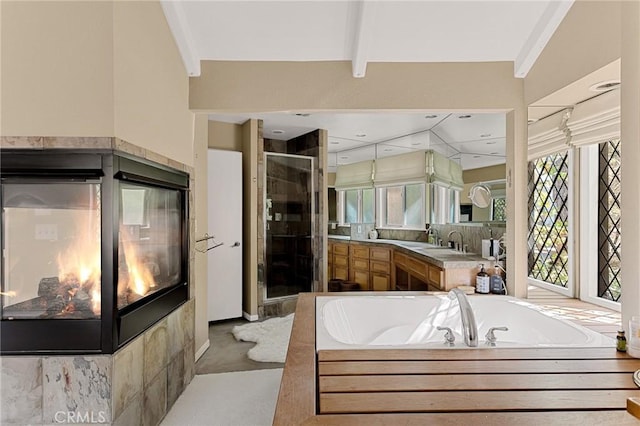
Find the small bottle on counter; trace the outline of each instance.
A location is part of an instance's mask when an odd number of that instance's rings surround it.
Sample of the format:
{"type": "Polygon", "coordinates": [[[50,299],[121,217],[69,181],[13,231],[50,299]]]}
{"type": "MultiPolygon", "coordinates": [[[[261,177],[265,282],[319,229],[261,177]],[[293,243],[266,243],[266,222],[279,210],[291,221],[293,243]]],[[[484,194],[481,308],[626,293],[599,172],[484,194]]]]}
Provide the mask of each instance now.
{"type": "Polygon", "coordinates": [[[480,270],[476,276],[476,293],[484,294],[488,294],[490,291],[490,277],[486,272],[484,268],[484,264],[480,264],[480,270]]]}
{"type": "Polygon", "coordinates": [[[504,295],[504,283],[500,269],[499,265],[495,265],[494,269],[494,274],[490,278],[490,290],[492,294],[504,295]]]}
{"type": "Polygon", "coordinates": [[[620,352],[626,352],[627,348],[627,341],[625,335],[625,330],[621,330],[620,332],[619,330],[616,338],[617,344],[616,350],[620,352]]]}

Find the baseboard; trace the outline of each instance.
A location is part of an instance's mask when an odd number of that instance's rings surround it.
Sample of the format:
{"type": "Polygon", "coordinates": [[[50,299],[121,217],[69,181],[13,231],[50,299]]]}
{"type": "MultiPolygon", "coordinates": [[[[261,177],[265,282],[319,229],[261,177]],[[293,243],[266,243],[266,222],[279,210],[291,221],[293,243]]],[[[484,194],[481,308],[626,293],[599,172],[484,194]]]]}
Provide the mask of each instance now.
{"type": "Polygon", "coordinates": [[[198,350],[195,355],[195,361],[198,361],[199,359],[205,352],[210,346],[210,341],[211,340],[207,339],[202,346],[198,350]]]}
{"type": "Polygon", "coordinates": [[[259,318],[259,316],[257,315],[251,315],[246,312],[243,311],[243,317],[247,320],[253,322],[253,321],[257,321],[259,318]]]}

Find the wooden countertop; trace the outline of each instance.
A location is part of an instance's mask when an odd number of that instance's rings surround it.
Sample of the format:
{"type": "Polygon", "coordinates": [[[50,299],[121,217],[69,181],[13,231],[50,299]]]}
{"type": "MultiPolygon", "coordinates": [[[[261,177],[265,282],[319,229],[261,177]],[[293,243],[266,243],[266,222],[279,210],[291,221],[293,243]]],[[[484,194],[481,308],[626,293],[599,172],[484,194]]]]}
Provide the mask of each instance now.
{"type": "Polygon", "coordinates": [[[640,368],[640,361],[612,348],[567,348],[424,350],[348,350],[315,352],[315,296],[322,293],[300,294],[274,419],[274,425],[352,425],[373,424],[380,425],[467,424],[490,425],[576,425],[607,424],[624,425],[639,424],[640,420],[626,411],[628,398],[640,398],[640,391],[633,382],[632,372],[640,368]]]}

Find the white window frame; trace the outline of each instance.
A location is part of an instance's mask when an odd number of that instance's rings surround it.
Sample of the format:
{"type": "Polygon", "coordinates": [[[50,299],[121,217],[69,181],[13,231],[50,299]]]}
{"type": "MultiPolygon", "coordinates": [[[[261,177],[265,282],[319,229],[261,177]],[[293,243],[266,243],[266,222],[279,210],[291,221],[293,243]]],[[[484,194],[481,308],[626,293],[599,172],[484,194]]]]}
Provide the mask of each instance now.
{"type": "Polygon", "coordinates": [[[599,143],[579,148],[580,186],[579,209],[577,220],[580,220],[579,241],[580,260],[579,264],[580,300],[620,312],[622,303],[608,300],[598,296],[598,223],[599,173],[599,143]]]}
{"type": "Polygon", "coordinates": [[[337,206],[338,226],[349,226],[352,224],[350,222],[346,222],[346,200],[345,202],[346,195],[346,191],[357,191],[357,223],[363,223],[364,212],[363,199],[363,191],[369,189],[374,190],[374,204],[373,208],[374,218],[375,223],[376,204],[375,206],[375,190],[372,188],[354,188],[352,189],[347,189],[337,190],[336,201],[337,199],[337,206]]]}
{"type": "Polygon", "coordinates": [[[527,283],[551,291],[573,298],[576,293],[576,267],[575,255],[577,254],[576,247],[576,212],[574,206],[574,197],[579,183],[575,173],[574,160],[574,149],[568,149],[568,198],[567,202],[569,222],[567,231],[568,233],[567,247],[568,255],[568,263],[567,267],[568,273],[568,279],[566,288],[527,276],[527,283]]]}
{"type": "Polygon", "coordinates": [[[376,187],[375,200],[376,198],[376,227],[382,229],[392,229],[415,230],[424,231],[426,228],[426,183],[423,181],[414,182],[400,182],[396,184],[380,186],[376,187]],[[406,224],[406,210],[405,201],[406,185],[415,185],[417,184],[421,185],[421,219],[422,227],[417,227],[406,224]],[[390,225],[387,222],[387,203],[386,190],[391,187],[402,187],[402,201],[404,210],[404,224],[400,226],[390,225]]]}

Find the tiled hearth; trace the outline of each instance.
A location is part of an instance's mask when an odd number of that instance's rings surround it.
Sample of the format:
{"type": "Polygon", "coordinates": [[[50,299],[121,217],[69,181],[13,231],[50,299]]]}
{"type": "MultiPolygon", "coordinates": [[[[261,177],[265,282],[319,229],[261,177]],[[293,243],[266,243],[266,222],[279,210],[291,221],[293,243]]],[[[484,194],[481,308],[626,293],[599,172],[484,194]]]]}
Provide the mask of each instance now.
{"type": "MultiPolygon", "coordinates": [[[[0,357],[1,372],[0,381],[0,421],[1,425],[78,424],[157,425],[162,419],[194,376],[194,350],[195,300],[192,298],[111,355],[11,356],[0,357]]],[[[163,164],[190,173],[189,216],[189,235],[190,247],[194,240],[194,216],[193,199],[194,181],[192,168],[116,138],[1,137],[0,148],[48,149],[52,148],[95,149],[113,149],[163,164]]],[[[194,295],[194,253],[189,251],[189,294],[194,295]]]]}

